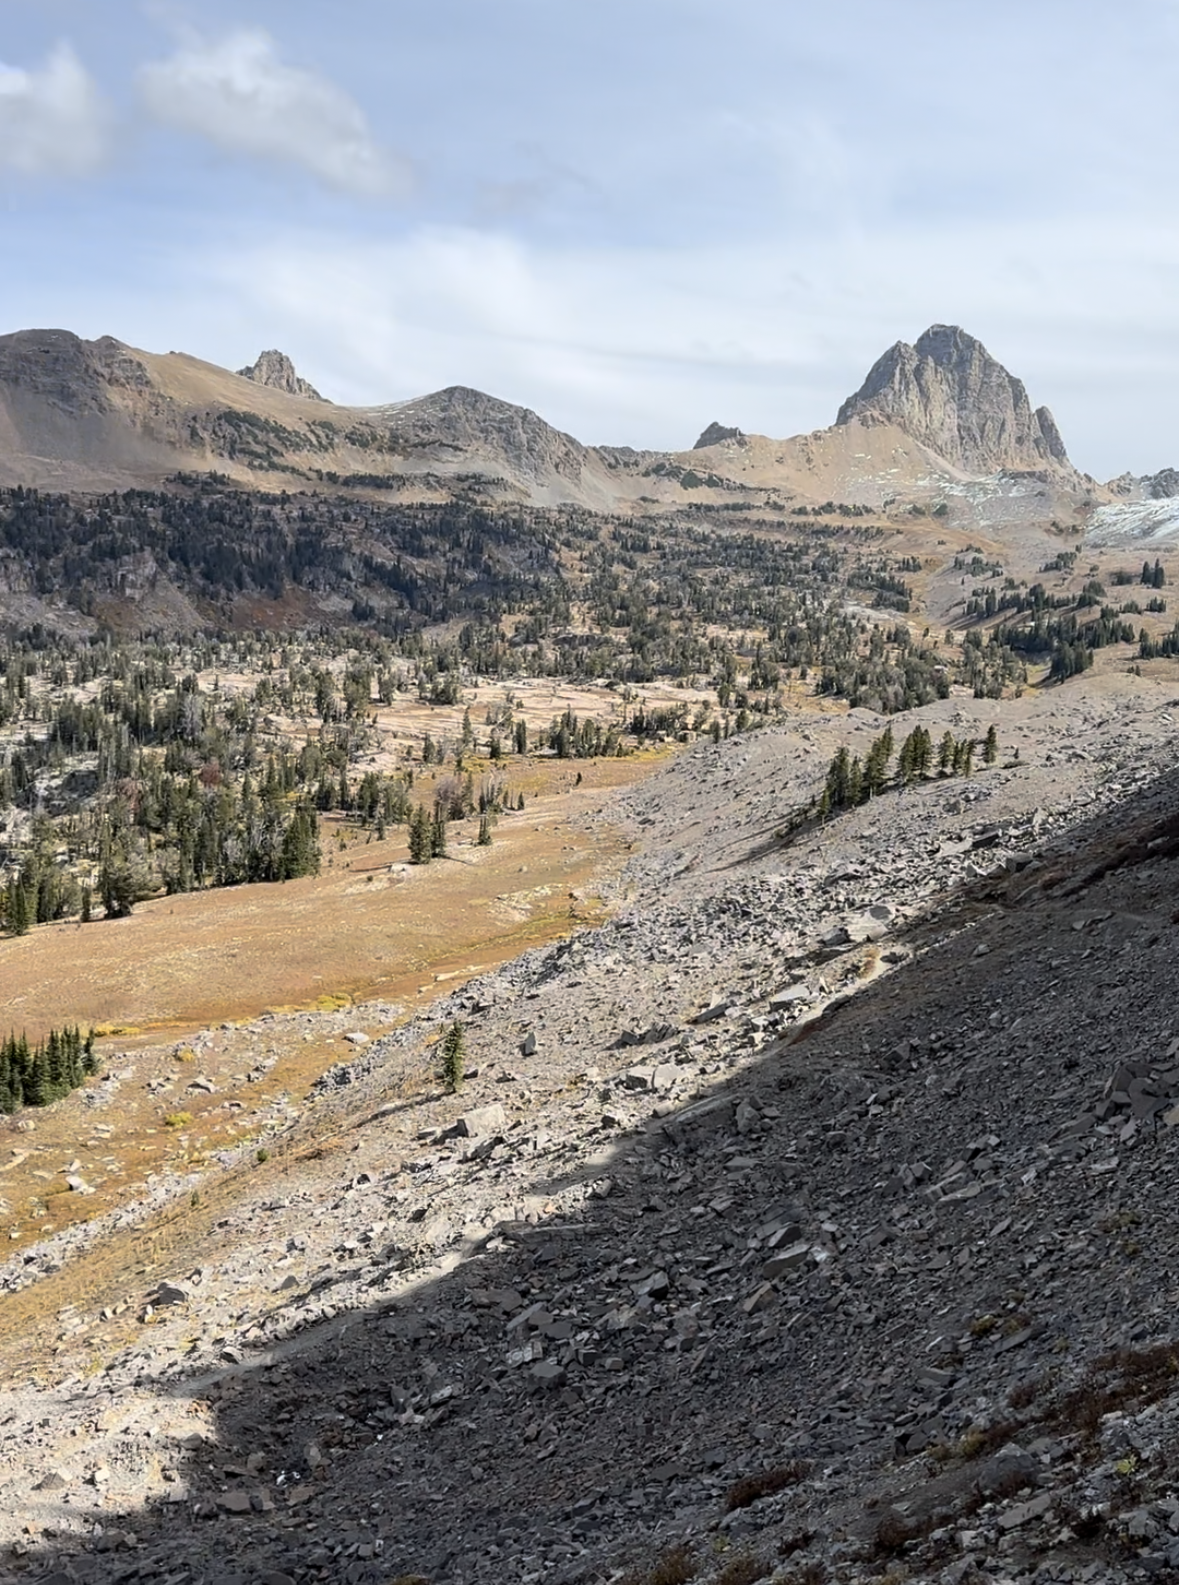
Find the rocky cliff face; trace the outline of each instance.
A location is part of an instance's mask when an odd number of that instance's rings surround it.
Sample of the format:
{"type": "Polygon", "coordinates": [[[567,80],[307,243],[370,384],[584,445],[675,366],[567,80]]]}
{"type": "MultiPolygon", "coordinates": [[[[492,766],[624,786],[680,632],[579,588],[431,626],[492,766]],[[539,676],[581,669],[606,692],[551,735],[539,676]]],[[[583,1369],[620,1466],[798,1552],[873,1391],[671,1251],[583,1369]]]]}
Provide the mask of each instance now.
{"type": "Polygon", "coordinates": [[[272,349],[261,352],[254,365],[235,371],[242,377],[261,385],[293,395],[320,401],[326,401],[310,383],[298,375],[291,359],[280,351],[272,349]]]}
{"type": "Polygon", "coordinates": [[[1067,454],[1053,417],[1046,407],[1032,411],[1024,385],[992,357],[981,343],[956,326],[934,325],[913,346],[899,341],[876,362],[860,390],[843,404],[836,419],[839,426],[855,420],[890,422],[964,472],[987,475],[1008,469],[1070,468],[1067,454]]]}
{"type": "Polygon", "coordinates": [[[1165,468],[1153,475],[1135,476],[1127,472],[1110,481],[1107,487],[1115,496],[1132,501],[1164,501],[1179,497],[1179,469],[1165,468]]]}

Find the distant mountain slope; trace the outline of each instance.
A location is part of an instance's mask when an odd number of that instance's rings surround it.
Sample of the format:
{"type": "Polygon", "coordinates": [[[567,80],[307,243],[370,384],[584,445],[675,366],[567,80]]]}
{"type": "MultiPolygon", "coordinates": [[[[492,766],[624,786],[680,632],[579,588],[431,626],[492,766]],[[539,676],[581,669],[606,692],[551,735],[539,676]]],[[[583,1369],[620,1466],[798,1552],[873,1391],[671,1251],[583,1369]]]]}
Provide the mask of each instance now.
{"type": "Polygon", "coordinates": [[[88,342],[65,330],[36,330],[0,337],[0,484],[79,491],[162,487],[176,473],[218,473],[247,488],[352,492],[393,503],[570,504],[604,512],[655,513],[688,505],[779,513],[838,501],[874,511],[933,508],[950,497],[961,528],[1007,521],[1015,532],[1032,520],[1079,525],[1096,504],[1116,498],[1075,472],[1048,409],[1032,410],[1023,386],[960,328],[934,325],[912,346],[899,342],[880,359],[831,427],[781,441],[711,423],[689,451],[665,453],[583,444],[526,408],[461,385],[405,401],[361,408],[335,405],[322,399],[283,353],[270,349],[238,374],[182,353],[145,353],[110,337],[88,342]]]}
{"type": "Polygon", "coordinates": [[[64,330],[36,330],[0,337],[0,484],[87,490],[158,485],[176,471],[221,472],[244,484],[399,491],[415,499],[444,499],[480,478],[495,497],[546,504],[567,502],[607,509],[615,502],[617,466],[543,422],[536,414],[461,386],[384,408],[347,408],[325,402],[282,353],[270,351],[238,375],[178,352],[161,355],[136,350],[110,337],[88,342],[64,330]]]}

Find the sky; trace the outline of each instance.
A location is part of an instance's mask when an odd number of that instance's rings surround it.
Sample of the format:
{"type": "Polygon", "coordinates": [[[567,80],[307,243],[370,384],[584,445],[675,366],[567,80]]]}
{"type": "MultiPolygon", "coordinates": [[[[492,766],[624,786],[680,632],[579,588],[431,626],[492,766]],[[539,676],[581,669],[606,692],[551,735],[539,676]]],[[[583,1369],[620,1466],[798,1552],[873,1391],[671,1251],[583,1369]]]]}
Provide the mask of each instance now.
{"type": "Polygon", "coordinates": [[[458,383],[525,405],[586,442],[680,449],[713,420],[780,437],[826,426],[884,349],[938,322],[962,324],[1052,409],[1076,464],[1101,479],[1179,464],[1179,0],[687,0],[89,0],[0,0],[0,331],[53,326],[240,368],[266,347],[280,347],[327,397],[352,404],[396,401],[458,383]]]}

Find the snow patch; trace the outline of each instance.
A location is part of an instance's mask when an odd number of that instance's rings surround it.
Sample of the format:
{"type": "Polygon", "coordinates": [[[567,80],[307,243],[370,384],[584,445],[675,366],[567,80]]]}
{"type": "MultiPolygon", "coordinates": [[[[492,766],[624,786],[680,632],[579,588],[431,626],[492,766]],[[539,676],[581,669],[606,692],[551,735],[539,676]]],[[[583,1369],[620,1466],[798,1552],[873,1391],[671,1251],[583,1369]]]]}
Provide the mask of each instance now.
{"type": "Polygon", "coordinates": [[[1179,498],[1110,505],[1099,508],[1094,514],[1086,534],[1086,543],[1092,546],[1114,546],[1136,542],[1148,544],[1179,540],[1179,498]]]}

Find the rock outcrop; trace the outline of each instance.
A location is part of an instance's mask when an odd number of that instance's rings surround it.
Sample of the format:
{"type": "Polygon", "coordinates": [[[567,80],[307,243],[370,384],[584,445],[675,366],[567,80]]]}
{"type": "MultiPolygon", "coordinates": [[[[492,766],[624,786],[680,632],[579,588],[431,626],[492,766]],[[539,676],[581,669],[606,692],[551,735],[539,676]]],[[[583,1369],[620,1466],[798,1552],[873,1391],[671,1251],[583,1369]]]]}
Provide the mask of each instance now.
{"type": "Polygon", "coordinates": [[[1046,407],[1032,410],[1024,385],[993,358],[979,341],[955,326],[934,325],[913,346],[899,341],[876,362],[860,390],[842,404],[836,425],[853,421],[890,422],[963,472],[986,475],[1002,471],[1071,467],[1053,416],[1046,407]]]}
{"type": "Polygon", "coordinates": [[[280,351],[272,349],[262,352],[253,365],[236,371],[240,376],[258,384],[290,394],[318,401],[326,400],[310,383],[298,375],[291,358],[280,351]]]}
{"type": "Polygon", "coordinates": [[[1115,496],[1136,501],[1167,500],[1179,497],[1179,470],[1172,468],[1164,468],[1154,475],[1136,476],[1127,472],[1110,481],[1107,487],[1115,496]]]}
{"type": "Polygon", "coordinates": [[[117,392],[147,389],[149,382],[146,369],[130,348],[110,336],[89,342],[66,330],[37,328],[0,337],[0,388],[16,393],[21,400],[40,399],[60,413],[74,415],[110,413],[117,405],[117,392]]]}
{"type": "Polygon", "coordinates": [[[1172,468],[1166,468],[1151,476],[1147,476],[1141,481],[1149,498],[1158,500],[1179,497],[1179,470],[1172,468]]]}
{"type": "Polygon", "coordinates": [[[713,422],[703,431],[692,448],[698,450],[729,441],[743,442],[746,438],[744,432],[736,427],[726,427],[717,422],[713,422]]]}

